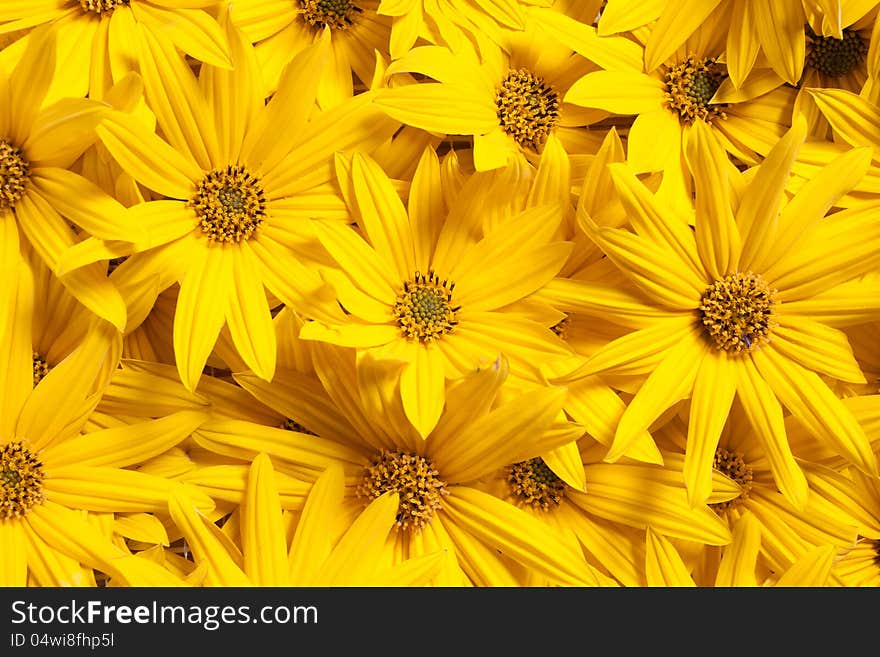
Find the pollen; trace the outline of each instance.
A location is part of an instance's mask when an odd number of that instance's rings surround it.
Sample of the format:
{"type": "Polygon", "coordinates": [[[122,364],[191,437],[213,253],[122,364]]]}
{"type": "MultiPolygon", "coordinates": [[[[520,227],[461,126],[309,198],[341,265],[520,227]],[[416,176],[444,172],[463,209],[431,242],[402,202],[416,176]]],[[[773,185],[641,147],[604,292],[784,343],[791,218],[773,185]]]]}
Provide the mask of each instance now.
{"type": "Polygon", "coordinates": [[[100,16],[104,14],[111,14],[118,6],[123,5],[127,6],[130,4],[130,0],[79,0],[79,3],[84,12],[90,12],[98,14],[100,16]]]}
{"type": "Polygon", "coordinates": [[[23,517],[34,505],[42,503],[45,498],[42,487],[44,476],[42,464],[33,452],[20,441],[12,441],[0,448],[0,520],[23,517]]]}
{"type": "Polygon", "coordinates": [[[718,349],[733,353],[748,352],[764,343],[769,341],[771,331],[775,323],[773,319],[775,289],[771,290],[761,276],[749,272],[731,274],[722,279],[716,281],[704,291],[699,308],[702,323],[709,337],[718,349]]]}
{"type": "Polygon", "coordinates": [[[497,91],[495,100],[497,113],[502,129],[514,139],[520,147],[536,152],[540,151],[559,117],[559,108],[560,102],[558,94],[543,78],[534,74],[526,69],[509,70],[497,91]]]}
{"type": "Polygon", "coordinates": [[[21,149],[15,147],[4,139],[0,138],[0,211],[13,208],[18,200],[24,195],[28,181],[29,163],[23,158],[21,149]]]}
{"type": "Polygon", "coordinates": [[[290,418],[286,418],[283,423],[280,424],[280,428],[290,431],[316,436],[316,434],[308,429],[303,425],[296,421],[290,418]]]}
{"type": "Polygon", "coordinates": [[[679,115],[680,122],[689,125],[698,119],[707,122],[726,118],[723,108],[725,104],[709,104],[726,75],[724,67],[713,59],[703,59],[690,56],[683,62],[668,69],[666,73],[666,87],[665,98],[667,106],[679,115]]]}
{"type": "Polygon", "coordinates": [[[312,27],[321,30],[329,26],[333,31],[340,30],[345,30],[355,23],[359,15],[363,13],[363,9],[351,0],[299,0],[300,12],[303,19],[312,27]]]}
{"type": "Polygon", "coordinates": [[[438,471],[430,460],[422,456],[405,452],[382,450],[365,470],[363,477],[356,490],[357,495],[371,501],[390,491],[398,493],[400,502],[396,518],[398,526],[404,530],[412,528],[418,531],[431,522],[435,511],[442,509],[442,498],[449,494],[445,482],[441,479],[438,471]]]}
{"type": "Polygon", "coordinates": [[[753,471],[745,462],[741,453],[731,451],[719,446],[716,450],[712,468],[722,473],[737,483],[742,489],[740,496],[731,500],[710,505],[715,510],[722,513],[739,504],[748,497],[753,484],[753,471]]]}
{"type": "Polygon", "coordinates": [[[404,282],[402,291],[398,295],[393,308],[393,314],[404,335],[408,338],[426,343],[438,338],[452,330],[457,324],[455,317],[461,307],[452,305],[454,283],[439,278],[432,270],[426,276],[417,271],[412,280],[404,282]]]}
{"type": "Polygon", "coordinates": [[[539,456],[529,460],[516,463],[506,468],[506,480],[513,495],[522,506],[529,506],[540,511],[547,511],[561,504],[565,489],[565,484],[546,464],[539,456]]]}
{"type": "Polygon", "coordinates": [[[215,170],[207,174],[199,184],[195,194],[189,203],[199,219],[200,228],[209,240],[224,243],[237,243],[250,239],[261,225],[266,215],[266,203],[260,181],[243,167],[238,165],[231,165],[223,169],[215,170]]]}
{"type": "Polygon", "coordinates": [[[49,372],[50,368],[46,360],[37,352],[33,350],[32,354],[33,368],[33,386],[36,387],[39,383],[49,372]]]}
{"type": "Polygon", "coordinates": [[[809,51],[806,58],[806,64],[818,72],[833,78],[841,77],[855,70],[864,60],[868,52],[868,43],[855,30],[843,29],[843,39],[831,37],[819,36],[810,30],[806,31],[809,42],[809,51]]]}

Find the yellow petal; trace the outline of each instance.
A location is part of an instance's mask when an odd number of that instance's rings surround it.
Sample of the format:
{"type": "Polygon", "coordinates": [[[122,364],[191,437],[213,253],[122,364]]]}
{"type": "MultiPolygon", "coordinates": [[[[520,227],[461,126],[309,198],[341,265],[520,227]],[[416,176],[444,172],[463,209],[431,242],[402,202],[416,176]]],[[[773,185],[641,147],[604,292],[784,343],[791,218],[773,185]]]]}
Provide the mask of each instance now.
{"type": "Polygon", "coordinates": [[[14,144],[22,144],[26,139],[34,120],[40,109],[54,74],[56,57],[56,34],[54,30],[44,27],[36,30],[30,35],[24,55],[15,68],[9,78],[9,90],[10,98],[14,103],[16,110],[10,117],[9,136],[14,144]]]}
{"type": "Polygon", "coordinates": [[[738,586],[753,587],[757,586],[756,570],[758,554],[761,546],[761,539],[762,529],[761,524],[753,514],[746,513],[734,524],[732,543],[725,548],[717,573],[715,583],[715,587],[729,587],[738,586]]]}
{"type": "Polygon", "coordinates": [[[648,586],[661,587],[692,587],[696,586],[688,570],[674,546],[667,538],[656,532],[650,525],[647,529],[647,543],[646,574],[648,586]]]}
{"type": "Polygon", "coordinates": [[[664,107],[664,99],[665,85],[658,79],[635,71],[595,71],[584,76],[572,84],[564,97],[564,102],[586,107],[602,109],[617,114],[631,115],[654,112],[664,107]]]}
{"type": "Polygon", "coordinates": [[[671,5],[667,5],[653,27],[645,49],[645,71],[650,72],[657,68],[681,46],[694,31],[709,17],[719,4],[720,0],[682,0],[671,5]]]}
{"type": "Polygon", "coordinates": [[[552,531],[550,527],[520,509],[480,491],[466,487],[460,487],[444,501],[444,514],[459,528],[468,532],[487,546],[498,550],[553,581],[565,585],[596,585],[599,581],[586,563],[579,549],[552,531]]]}
{"type": "Polygon", "coordinates": [[[257,586],[285,586],[288,581],[287,543],[282,518],[282,510],[271,461],[264,453],[257,455],[251,465],[245,495],[242,504],[242,518],[241,537],[245,572],[252,583],[257,586]]]}
{"type": "Polygon", "coordinates": [[[2,518],[0,522],[0,549],[5,557],[0,562],[0,587],[27,587],[28,564],[27,542],[23,523],[18,519],[12,519],[2,518]]]}
{"type": "Polygon", "coordinates": [[[34,282],[31,270],[18,256],[18,239],[14,221],[4,219],[4,224],[11,226],[16,252],[16,259],[10,263],[12,271],[7,283],[2,288],[3,292],[8,291],[9,297],[2,310],[6,326],[0,325],[0,335],[2,339],[0,353],[0,432],[6,436],[13,436],[19,414],[24,406],[33,386],[33,361],[27,354],[33,352],[32,337],[32,329],[34,306],[34,282]]]}
{"type": "Polygon", "coordinates": [[[730,28],[727,35],[726,48],[727,69],[733,86],[737,88],[741,87],[754,66],[760,46],[757,36],[749,0],[735,0],[732,11],[730,28]]]}
{"type": "Polygon", "coordinates": [[[820,587],[825,586],[837,555],[837,551],[834,545],[817,546],[802,556],[787,570],[777,579],[776,586],[783,587],[820,587]]]}
{"type": "Polygon", "coordinates": [[[536,24],[540,26],[554,39],[582,55],[604,69],[638,71],[642,69],[642,53],[638,45],[632,41],[623,37],[599,36],[595,28],[558,11],[535,11],[530,14],[536,24]]]}
{"type": "Polygon", "coordinates": [[[479,97],[475,95],[472,88],[458,85],[441,83],[420,83],[420,84],[384,89],[377,93],[374,103],[391,117],[403,123],[432,132],[459,135],[481,135],[489,132],[498,125],[498,118],[490,95],[479,97]]]}
{"type": "MultiPolygon", "coordinates": [[[[190,55],[196,60],[212,66],[229,67],[234,62],[236,53],[231,49],[226,37],[212,16],[202,9],[189,8],[185,5],[171,3],[167,9],[146,3],[135,3],[131,8],[140,23],[145,23],[167,35],[179,48],[190,55]]],[[[199,2],[196,6],[207,8],[207,4],[199,2]]]]}
{"type": "Polygon", "coordinates": [[[246,243],[239,248],[231,248],[231,263],[232,267],[231,282],[226,305],[226,321],[236,348],[250,370],[266,380],[270,380],[274,374],[276,362],[276,337],[271,314],[256,260],[246,243]]]}
{"type": "Polygon", "coordinates": [[[313,485],[303,508],[289,551],[289,573],[290,583],[295,586],[303,586],[314,585],[317,573],[330,554],[333,547],[333,537],[327,530],[327,523],[334,515],[339,513],[344,493],[344,474],[339,464],[331,464],[317,479],[313,485]]]}
{"type": "Polygon", "coordinates": [[[844,381],[855,383],[867,383],[865,377],[853,354],[852,348],[845,333],[805,317],[780,318],[779,325],[773,328],[773,346],[781,354],[798,362],[808,369],[844,381]]]}
{"type": "Polygon", "coordinates": [[[801,76],[805,59],[805,35],[803,27],[804,19],[802,4],[797,0],[786,0],[774,3],[754,2],[750,5],[754,12],[754,19],[762,49],[772,68],[789,84],[796,85],[801,76]]]}
{"type": "Polygon", "coordinates": [[[403,370],[400,380],[400,391],[406,416],[423,438],[427,438],[439,420],[445,401],[445,362],[442,353],[435,344],[417,345],[413,351],[414,359],[403,370]]]}

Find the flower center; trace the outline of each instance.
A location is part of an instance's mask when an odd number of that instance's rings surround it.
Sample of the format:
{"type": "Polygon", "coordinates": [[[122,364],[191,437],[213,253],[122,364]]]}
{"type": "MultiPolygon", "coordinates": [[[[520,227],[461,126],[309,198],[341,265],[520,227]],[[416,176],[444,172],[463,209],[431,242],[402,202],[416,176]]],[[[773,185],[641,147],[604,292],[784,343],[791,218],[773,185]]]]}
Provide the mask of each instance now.
{"type": "Polygon", "coordinates": [[[439,478],[439,473],[430,460],[422,456],[404,452],[382,450],[365,470],[365,474],[356,490],[358,496],[372,500],[389,491],[398,492],[400,501],[397,516],[397,525],[403,529],[413,527],[418,530],[431,522],[435,511],[442,508],[442,498],[449,494],[444,481],[439,478]]]}
{"type": "Polygon", "coordinates": [[[0,519],[18,518],[24,516],[33,505],[42,503],[45,498],[42,488],[44,476],[42,464],[35,455],[18,440],[6,444],[0,450],[0,519]]]}
{"type": "Polygon", "coordinates": [[[495,100],[500,125],[505,132],[513,137],[520,147],[539,152],[559,117],[559,97],[556,91],[542,78],[525,69],[509,70],[498,89],[495,100]]]}
{"type": "Polygon", "coordinates": [[[761,276],[750,272],[731,274],[709,286],[703,294],[699,308],[702,322],[709,336],[715,344],[716,348],[737,353],[750,350],[760,343],[769,341],[770,330],[775,325],[773,321],[774,291],[770,289],[761,276]]]}
{"type": "Polygon", "coordinates": [[[718,512],[725,512],[733,506],[741,504],[743,500],[748,498],[753,484],[753,471],[745,462],[741,453],[729,451],[719,446],[716,450],[713,462],[713,468],[727,476],[738,484],[742,489],[740,496],[731,500],[710,505],[718,512]]]}
{"type": "Polygon", "coordinates": [[[808,29],[807,34],[810,44],[810,48],[806,60],[807,65],[819,72],[834,78],[843,76],[853,71],[864,59],[868,51],[868,44],[855,30],[843,29],[843,39],[831,37],[819,36],[808,29]]]}
{"type": "Polygon", "coordinates": [[[506,468],[506,479],[513,494],[521,504],[545,511],[560,504],[564,496],[565,484],[546,464],[539,456],[529,460],[516,463],[506,468]]]}
{"type": "Polygon", "coordinates": [[[243,166],[231,165],[225,169],[215,170],[207,174],[199,184],[195,194],[189,203],[194,209],[199,219],[202,231],[213,241],[235,243],[250,239],[265,219],[265,201],[262,188],[258,179],[250,174],[243,166]]]}
{"type": "Polygon", "coordinates": [[[441,281],[433,271],[429,271],[428,277],[416,272],[413,280],[404,282],[403,291],[399,293],[393,309],[393,313],[404,335],[409,338],[414,338],[424,343],[437,338],[452,330],[457,323],[455,314],[461,307],[452,305],[452,292],[455,284],[445,280],[441,281]]]}
{"type": "Polygon", "coordinates": [[[351,0],[299,0],[302,18],[311,26],[318,29],[328,26],[333,30],[345,30],[353,24],[359,15],[363,13],[363,9],[351,0]]]}
{"type": "Polygon", "coordinates": [[[16,202],[23,196],[28,182],[29,164],[22,156],[21,150],[13,146],[4,139],[0,138],[0,211],[13,208],[16,202]]]}
{"type": "Polygon", "coordinates": [[[679,115],[681,123],[689,125],[698,119],[709,122],[715,119],[724,119],[723,104],[709,105],[710,101],[727,75],[722,65],[711,59],[700,59],[690,56],[683,62],[668,69],[666,73],[666,88],[665,99],[668,107],[679,115]]]}
{"type": "Polygon", "coordinates": [[[50,368],[46,360],[42,358],[38,352],[34,351],[32,353],[33,369],[33,386],[36,387],[39,383],[49,372],[50,368]]]}
{"type": "Polygon", "coordinates": [[[120,5],[124,5],[128,6],[130,4],[130,0],[78,0],[84,12],[92,12],[98,14],[99,16],[105,13],[110,14],[120,5]]]}
{"type": "Polygon", "coordinates": [[[280,428],[290,431],[293,431],[310,435],[316,436],[318,435],[311,431],[301,424],[294,420],[290,418],[286,418],[284,422],[280,426],[280,428]]]}
{"type": "Polygon", "coordinates": [[[570,316],[566,315],[563,319],[551,327],[551,331],[564,340],[568,337],[568,331],[571,323],[570,316]]]}

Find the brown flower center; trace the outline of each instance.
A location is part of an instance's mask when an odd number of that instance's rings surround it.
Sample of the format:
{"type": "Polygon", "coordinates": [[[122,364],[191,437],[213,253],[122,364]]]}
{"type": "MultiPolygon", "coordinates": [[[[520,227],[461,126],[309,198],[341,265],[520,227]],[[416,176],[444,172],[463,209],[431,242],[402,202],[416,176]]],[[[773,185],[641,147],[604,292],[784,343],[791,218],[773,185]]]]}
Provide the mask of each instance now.
{"type": "Polygon", "coordinates": [[[520,504],[544,511],[560,505],[564,496],[565,484],[546,464],[539,456],[529,460],[516,463],[506,468],[506,479],[514,496],[520,504]]]}
{"type": "Polygon", "coordinates": [[[22,156],[22,151],[14,146],[4,139],[0,138],[0,212],[14,207],[15,203],[23,196],[28,182],[29,164],[22,156]]]}
{"type": "Polygon", "coordinates": [[[189,203],[198,217],[202,231],[207,235],[209,240],[227,243],[237,243],[251,238],[261,225],[266,215],[266,204],[260,181],[240,165],[230,165],[225,169],[215,170],[207,174],[199,184],[195,194],[189,203]]]}
{"type": "Polygon", "coordinates": [[[356,490],[357,495],[370,501],[389,491],[398,492],[400,501],[397,516],[397,525],[403,529],[414,528],[418,530],[431,522],[435,511],[442,508],[442,498],[449,494],[444,481],[440,478],[439,473],[430,460],[423,456],[399,451],[382,450],[365,470],[363,477],[356,490]]]}
{"type": "Polygon", "coordinates": [[[130,4],[130,0],[79,0],[79,3],[84,12],[90,12],[98,14],[100,16],[104,14],[111,14],[118,6],[123,5],[127,6],[130,4]]]}
{"type": "Polygon", "coordinates": [[[461,307],[452,305],[452,294],[455,284],[441,279],[431,270],[427,276],[417,272],[412,280],[404,282],[403,289],[398,295],[393,308],[393,314],[404,335],[409,338],[418,340],[425,343],[440,337],[453,329],[456,324],[455,315],[461,307]]]}
{"type": "Polygon", "coordinates": [[[321,30],[328,26],[333,30],[345,30],[353,24],[364,10],[351,0],[299,0],[301,16],[310,26],[321,30]]]}
{"type": "Polygon", "coordinates": [[[37,352],[33,350],[32,354],[33,368],[33,386],[36,387],[39,383],[49,372],[50,368],[46,360],[37,352]]]}
{"type": "Polygon", "coordinates": [[[0,518],[5,519],[22,517],[36,504],[42,503],[45,498],[42,488],[44,476],[42,465],[37,456],[20,441],[13,441],[0,448],[0,518]]]}
{"type": "Polygon", "coordinates": [[[723,104],[710,104],[710,101],[727,75],[723,66],[712,59],[702,59],[691,56],[681,63],[668,69],[666,73],[666,88],[665,99],[668,107],[679,115],[680,122],[688,125],[699,119],[710,123],[713,119],[724,119],[723,104]]]}
{"type": "Polygon", "coordinates": [[[703,294],[699,308],[702,323],[708,335],[718,349],[736,353],[752,350],[762,342],[769,342],[769,334],[774,324],[773,319],[774,293],[760,275],[749,272],[731,274],[709,286],[703,294]]]}
{"type": "Polygon", "coordinates": [[[497,114],[502,129],[514,138],[520,147],[539,153],[558,118],[560,101],[558,94],[543,78],[534,74],[526,69],[522,68],[509,71],[502,81],[495,98],[497,114]]]}
{"type": "Polygon", "coordinates": [[[815,70],[832,78],[841,77],[855,70],[864,60],[868,52],[868,43],[854,30],[844,29],[842,40],[832,37],[818,36],[808,28],[809,51],[806,58],[806,64],[815,70]]]}
{"type": "Polygon", "coordinates": [[[745,462],[741,453],[729,451],[719,446],[716,450],[712,468],[722,473],[737,483],[742,489],[740,496],[728,501],[717,503],[711,505],[715,510],[721,513],[725,512],[732,507],[741,504],[743,500],[747,499],[753,484],[753,471],[745,462]]]}

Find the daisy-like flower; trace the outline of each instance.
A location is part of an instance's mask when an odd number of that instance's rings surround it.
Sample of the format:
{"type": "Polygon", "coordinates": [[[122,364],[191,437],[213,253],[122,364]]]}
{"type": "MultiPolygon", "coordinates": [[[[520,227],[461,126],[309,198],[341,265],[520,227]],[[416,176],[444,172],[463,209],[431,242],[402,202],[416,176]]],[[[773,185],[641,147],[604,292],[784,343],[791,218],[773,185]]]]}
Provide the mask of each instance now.
{"type": "MultiPolygon", "coordinates": [[[[760,548],[757,570],[766,577],[785,570],[816,547],[831,546],[836,554],[842,554],[853,545],[858,535],[860,523],[852,518],[861,507],[851,485],[847,495],[842,495],[839,479],[830,469],[805,460],[801,457],[817,439],[808,434],[792,432],[788,437],[792,452],[799,458],[798,465],[810,492],[800,509],[781,491],[791,486],[777,475],[773,454],[768,454],[767,440],[753,428],[740,403],[735,401],[720,436],[712,458],[712,490],[708,498],[709,506],[735,533],[736,525],[743,516],[750,515],[759,522],[756,550],[760,548]],[[827,484],[830,475],[835,486],[827,484]]],[[[680,413],[652,433],[662,448],[664,463],[669,469],[684,473],[689,434],[686,418],[688,414],[685,407],[680,413]]],[[[699,584],[704,585],[715,578],[718,559],[730,546],[721,549],[700,547],[694,568],[699,584]]]]}
{"type": "MultiPolygon", "coordinates": [[[[727,66],[719,60],[723,50],[720,39],[694,37],[679,51],[645,74],[639,66],[620,64],[614,70],[594,71],[574,82],[564,97],[565,102],[586,108],[600,109],[619,115],[636,115],[627,134],[627,162],[636,173],[664,172],[659,194],[675,204],[682,213],[690,212],[690,178],[684,145],[695,124],[710,126],[727,152],[746,164],[757,164],[778,141],[790,126],[797,91],[782,84],[782,80],[772,72],[739,90],[730,83],[727,66]]],[[[714,17],[704,28],[711,33],[708,25],[717,25],[723,19],[714,17]]]]}
{"type": "Polygon", "coordinates": [[[651,527],[665,535],[714,546],[726,545],[730,540],[730,535],[723,521],[704,504],[692,507],[678,473],[670,468],[633,462],[601,463],[604,449],[587,437],[580,439],[581,450],[578,460],[583,469],[583,485],[577,488],[566,483],[539,457],[508,464],[483,481],[486,490],[533,515],[537,519],[560,532],[574,531],[589,563],[624,586],[644,586],[643,564],[644,554],[637,546],[644,540],[644,529],[651,527]]]}
{"type": "Polygon", "coordinates": [[[775,72],[786,82],[796,86],[804,69],[806,46],[805,23],[816,35],[844,39],[843,29],[852,25],[871,12],[875,3],[858,0],[845,0],[827,3],[796,0],[785,0],[778,2],[763,2],[759,0],[688,0],[672,3],[647,3],[630,0],[608,0],[598,24],[599,34],[608,35],[628,31],[650,24],[652,28],[645,49],[645,71],[654,71],[699,29],[711,23],[718,37],[725,41],[726,60],[734,86],[740,88],[751,72],[760,52],[775,72]]]}
{"type": "MultiPolygon", "coordinates": [[[[35,300],[32,274],[24,261],[16,281],[16,303],[0,351],[0,549],[3,555],[2,586],[23,586],[31,579],[41,585],[95,585],[91,568],[133,585],[175,584],[171,576],[152,564],[138,560],[109,541],[96,526],[82,519],[81,510],[101,513],[161,512],[166,506],[172,482],[126,468],[167,450],[207,418],[198,412],[185,412],[130,426],[80,433],[101,397],[108,375],[118,362],[122,336],[108,323],[96,319],[76,348],[35,383],[36,373],[32,363],[32,319],[35,300]]],[[[199,505],[206,510],[214,506],[210,499],[194,491],[199,505]]]]}
{"type": "Polygon", "coordinates": [[[267,90],[274,91],[278,86],[281,73],[289,61],[307,47],[321,38],[326,29],[330,32],[329,62],[322,73],[318,88],[317,98],[321,108],[328,109],[353,96],[355,80],[365,87],[370,87],[376,64],[376,53],[387,53],[391,27],[391,19],[376,12],[380,0],[248,0],[236,0],[232,10],[232,19],[255,46],[263,82],[267,90]]]}
{"type": "Polygon", "coordinates": [[[260,450],[270,455],[276,468],[312,482],[333,462],[343,465],[347,483],[345,499],[354,510],[391,491],[399,495],[395,529],[387,542],[385,559],[422,556],[444,549],[456,558],[446,564],[435,582],[439,585],[511,585],[519,580],[503,563],[507,557],[555,584],[589,585],[599,582],[593,570],[588,566],[573,536],[560,534],[519,509],[479,489],[478,480],[506,464],[526,460],[571,442],[583,431],[577,424],[557,421],[565,390],[543,387],[518,395],[494,405],[508,372],[503,361],[461,379],[449,389],[443,414],[433,432],[424,440],[412,429],[401,408],[394,367],[365,355],[357,360],[353,351],[316,342],[312,355],[321,388],[308,375],[279,371],[271,384],[251,375],[235,378],[258,399],[294,418],[299,418],[315,435],[231,421],[208,422],[192,438],[204,448],[249,462],[260,450]]]}
{"type": "Polygon", "coordinates": [[[95,141],[95,126],[109,107],[88,99],[67,98],[46,106],[46,93],[55,75],[55,39],[53,31],[42,28],[33,33],[26,54],[9,76],[0,69],[0,264],[4,279],[14,282],[0,287],[0,333],[9,313],[21,240],[26,240],[74,297],[90,310],[122,330],[125,325],[125,304],[119,293],[107,279],[105,268],[98,263],[66,274],[59,269],[58,263],[64,252],[80,240],[68,221],[72,221],[88,233],[102,239],[135,242],[145,237],[142,228],[126,217],[124,207],[85,178],[69,170],[70,165],[95,141]]]}
{"type": "MultiPolygon", "coordinates": [[[[607,117],[602,111],[586,111],[568,104],[565,99],[573,82],[599,67],[553,39],[533,20],[522,31],[505,33],[505,48],[483,41],[480,48],[463,48],[457,52],[437,45],[418,47],[388,66],[386,77],[403,72],[421,74],[436,81],[392,87],[378,91],[375,102],[391,116],[406,124],[433,132],[473,137],[475,169],[483,171],[505,166],[512,155],[520,153],[536,161],[550,135],[555,134],[569,153],[594,153],[601,142],[601,133],[585,131],[583,127],[607,117]]],[[[599,65],[605,65],[614,60],[618,50],[625,52],[637,47],[625,39],[612,38],[604,49],[596,48],[591,54],[599,65]]]]}
{"type": "MultiPolygon", "coordinates": [[[[57,63],[58,73],[46,95],[53,100],[65,97],[77,98],[87,95],[100,100],[106,91],[129,72],[136,69],[141,44],[137,31],[144,29],[163,34],[174,42],[175,46],[199,61],[226,68],[231,66],[230,51],[224,35],[209,11],[221,5],[219,0],[69,0],[34,0],[29,2],[0,3],[0,33],[29,29],[44,24],[53,26],[58,35],[57,63]]],[[[30,37],[29,33],[0,52],[0,68],[9,67],[21,58],[30,37]]]]}
{"type": "Polygon", "coordinates": [[[862,471],[877,474],[877,461],[864,430],[822,377],[865,382],[845,335],[834,326],[859,323],[860,312],[874,313],[878,298],[867,302],[859,296],[838,296],[845,284],[877,266],[880,255],[874,247],[880,230],[876,209],[846,210],[823,217],[857,171],[865,171],[869,152],[854,149],[788,200],[784,190],[791,166],[806,132],[806,121],[801,117],[744,185],[705,125],[695,123],[686,150],[693,165],[696,193],[696,225],[693,233],[676,213],[664,208],[623,165],[611,165],[614,180],[635,231],[597,226],[582,212],[582,225],[608,257],[640,291],[626,305],[599,315],[606,318],[636,317],[650,324],[609,343],[565,380],[638,365],[643,360],[655,364],[620,419],[608,457],[611,461],[669,408],[684,397],[691,400],[684,473],[692,501],[706,500],[711,490],[712,463],[724,423],[735,396],[763,444],[775,478],[785,495],[799,508],[806,502],[807,484],[791,452],[783,421],[783,406],[823,442],[862,471]]]}
{"type": "MultiPolygon", "coordinates": [[[[151,242],[116,268],[112,277],[128,302],[128,332],[139,326],[152,307],[158,293],[179,282],[180,290],[175,309],[173,335],[175,356],[183,384],[194,390],[223,325],[228,326],[235,347],[250,369],[269,379],[275,369],[276,343],[266,288],[274,298],[317,316],[342,316],[325,285],[303,261],[310,262],[317,249],[303,229],[311,215],[347,216],[344,204],[331,184],[333,152],[357,145],[366,150],[386,140],[396,125],[371,106],[368,94],[326,113],[313,114],[317,83],[328,46],[326,38],[304,50],[288,67],[277,94],[265,105],[253,49],[228,20],[225,25],[236,63],[233,71],[204,65],[197,80],[169,42],[143,30],[145,56],[140,63],[148,102],[156,114],[163,138],[142,128],[122,112],[109,114],[97,129],[103,145],[135,180],[166,198],[132,206],[128,213],[150,232],[151,242]]],[[[88,239],[67,253],[66,266],[72,268],[88,260],[115,256],[106,243],[88,239]]]]}
{"type": "Polygon", "coordinates": [[[275,480],[271,458],[259,453],[250,465],[242,498],[239,517],[241,550],[233,543],[218,539],[218,529],[198,509],[183,486],[175,490],[169,505],[171,516],[185,537],[197,564],[207,564],[205,586],[420,586],[429,584],[442,567],[443,551],[387,566],[382,561],[385,539],[392,530],[399,503],[399,493],[389,491],[378,497],[363,509],[339,537],[329,533],[339,516],[350,512],[344,506],[344,473],[338,463],[331,466],[313,483],[292,539],[288,541],[281,499],[275,480]]]}
{"type": "Polygon", "coordinates": [[[570,357],[571,350],[545,326],[514,311],[505,312],[505,308],[538,289],[562,268],[573,244],[553,239],[563,215],[557,203],[509,213],[483,239],[475,240],[474,233],[481,232],[484,208],[478,201],[487,189],[478,185],[470,190],[478,197],[460,198],[447,215],[442,198],[439,165],[436,155],[430,149],[424,154],[411,189],[408,212],[384,172],[369,158],[356,154],[351,165],[350,191],[365,237],[338,222],[314,221],[314,231],[341,270],[322,270],[348,314],[342,322],[310,321],[303,327],[299,337],[352,347],[380,358],[398,360],[406,364],[399,372],[403,409],[420,434],[426,437],[436,425],[444,405],[446,380],[494,361],[502,351],[518,378],[536,380],[536,363],[570,357]]]}

